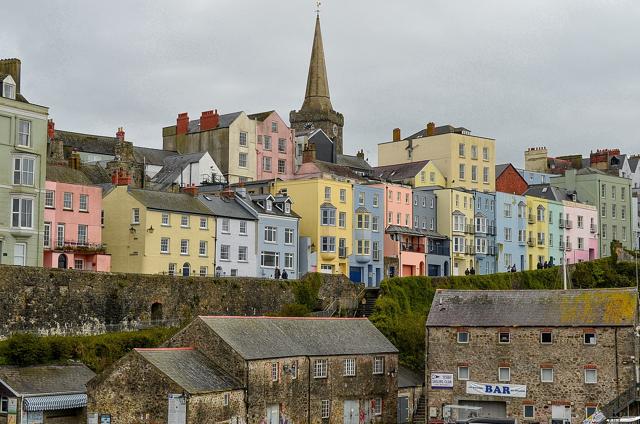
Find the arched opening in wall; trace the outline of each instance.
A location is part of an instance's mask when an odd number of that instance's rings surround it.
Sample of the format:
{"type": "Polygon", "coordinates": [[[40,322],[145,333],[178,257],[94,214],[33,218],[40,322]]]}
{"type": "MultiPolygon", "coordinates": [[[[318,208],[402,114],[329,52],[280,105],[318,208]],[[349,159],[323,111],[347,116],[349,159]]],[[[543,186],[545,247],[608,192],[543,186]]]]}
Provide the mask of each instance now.
{"type": "Polygon", "coordinates": [[[58,268],[62,269],[66,269],[68,265],[68,262],[66,254],[63,253],[58,256],[58,268]]]}
{"type": "Polygon", "coordinates": [[[190,264],[188,263],[184,263],[182,267],[182,274],[184,277],[188,277],[190,274],[190,264]]]}
{"type": "Polygon", "coordinates": [[[163,306],[160,302],[156,302],[151,305],[151,320],[154,321],[159,321],[163,319],[163,306]]]}

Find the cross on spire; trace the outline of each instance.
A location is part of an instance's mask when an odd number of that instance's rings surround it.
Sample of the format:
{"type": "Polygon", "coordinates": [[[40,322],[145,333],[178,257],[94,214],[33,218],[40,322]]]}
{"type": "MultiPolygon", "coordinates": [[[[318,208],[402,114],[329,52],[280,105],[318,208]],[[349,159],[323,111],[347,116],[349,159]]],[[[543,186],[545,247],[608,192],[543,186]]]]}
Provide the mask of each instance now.
{"type": "Polygon", "coordinates": [[[321,2],[321,1],[316,1],[316,12],[318,16],[320,12],[321,2]]]}

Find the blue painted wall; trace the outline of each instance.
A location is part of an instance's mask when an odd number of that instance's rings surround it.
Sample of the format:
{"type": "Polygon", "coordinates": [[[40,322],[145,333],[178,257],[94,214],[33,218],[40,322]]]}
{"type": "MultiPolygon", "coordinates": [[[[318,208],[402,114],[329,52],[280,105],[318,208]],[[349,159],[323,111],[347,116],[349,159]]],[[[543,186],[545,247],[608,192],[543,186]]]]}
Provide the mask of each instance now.
{"type": "Polygon", "coordinates": [[[353,220],[353,245],[351,249],[352,253],[349,258],[349,275],[352,281],[364,283],[368,287],[379,287],[380,282],[383,278],[384,260],[384,247],[383,240],[385,224],[384,217],[384,189],[378,188],[367,185],[353,184],[353,205],[354,209],[353,220]],[[357,215],[359,210],[366,210],[371,216],[370,230],[357,230],[357,215]],[[370,240],[371,244],[371,248],[370,255],[357,255],[357,240],[370,240]],[[377,243],[378,255],[376,259],[374,252],[375,248],[377,243]],[[364,203],[360,205],[360,200],[361,193],[364,197],[364,203]],[[374,230],[374,223],[377,218],[377,231],[374,230]],[[375,203],[375,198],[377,198],[377,206],[375,203]]]}

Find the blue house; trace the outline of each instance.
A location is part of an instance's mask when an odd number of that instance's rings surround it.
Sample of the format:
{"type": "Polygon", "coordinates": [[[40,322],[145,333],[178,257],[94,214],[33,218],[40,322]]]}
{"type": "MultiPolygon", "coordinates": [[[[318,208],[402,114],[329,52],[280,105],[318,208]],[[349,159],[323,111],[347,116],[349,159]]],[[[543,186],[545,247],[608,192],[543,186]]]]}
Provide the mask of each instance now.
{"type": "Polygon", "coordinates": [[[525,196],[518,195],[500,192],[496,192],[496,227],[497,265],[497,272],[505,272],[509,270],[515,265],[517,271],[528,270],[527,249],[527,208],[525,196]]]}
{"type": "Polygon", "coordinates": [[[414,222],[413,228],[420,231],[426,235],[427,250],[426,254],[427,272],[427,276],[447,276],[449,271],[450,251],[450,241],[448,237],[437,232],[437,197],[432,187],[417,187],[413,189],[413,214],[414,222]]]}
{"type": "Polygon", "coordinates": [[[276,268],[280,271],[280,276],[286,272],[287,279],[299,279],[298,268],[298,246],[299,224],[300,217],[292,209],[292,199],[285,195],[278,194],[248,195],[244,189],[237,189],[236,194],[239,203],[258,220],[257,239],[257,277],[275,278],[276,268]]]}
{"type": "Polygon", "coordinates": [[[495,212],[496,197],[495,193],[489,193],[474,191],[475,209],[474,215],[475,247],[475,260],[476,266],[475,270],[477,274],[485,275],[495,273],[496,269],[496,210],[495,212]]]}
{"type": "Polygon", "coordinates": [[[353,220],[353,240],[352,253],[349,258],[349,275],[351,280],[358,283],[363,283],[368,287],[378,287],[383,277],[384,256],[383,251],[384,247],[383,240],[385,226],[384,215],[384,189],[364,184],[353,184],[353,205],[354,209],[353,220]]]}

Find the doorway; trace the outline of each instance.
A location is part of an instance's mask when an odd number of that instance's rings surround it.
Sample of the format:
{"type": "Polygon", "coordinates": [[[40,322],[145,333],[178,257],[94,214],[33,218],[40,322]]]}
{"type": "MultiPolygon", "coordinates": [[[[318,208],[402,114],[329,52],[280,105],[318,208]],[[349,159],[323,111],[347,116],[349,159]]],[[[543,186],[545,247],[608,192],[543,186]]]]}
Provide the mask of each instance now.
{"type": "Polygon", "coordinates": [[[63,269],[67,269],[68,265],[68,259],[65,253],[58,255],[58,268],[63,269]]]}
{"type": "Polygon", "coordinates": [[[552,417],[551,424],[571,424],[571,405],[552,405],[552,417]]]}
{"type": "Polygon", "coordinates": [[[344,424],[359,424],[359,400],[345,400],[344,403],[344,421],[343,419],[344,424]]]}
{"type": "Polygon", "coordinates": [[[267,424],[279,424],[280,422],[279,411],[279,407],[278,403],[273,405],[269,405],[267,408],[267,424]]]}
{"type": "Polygon", "coordinates": [[[398,397],[397,410],[397,424],[405,424],[409,422],[409,400],[407,396],[398,397]]]}

